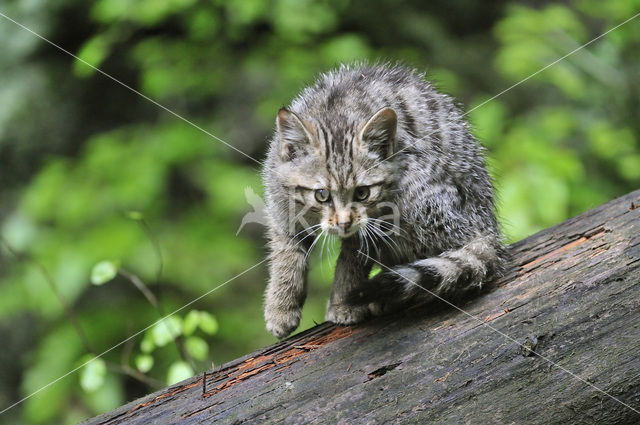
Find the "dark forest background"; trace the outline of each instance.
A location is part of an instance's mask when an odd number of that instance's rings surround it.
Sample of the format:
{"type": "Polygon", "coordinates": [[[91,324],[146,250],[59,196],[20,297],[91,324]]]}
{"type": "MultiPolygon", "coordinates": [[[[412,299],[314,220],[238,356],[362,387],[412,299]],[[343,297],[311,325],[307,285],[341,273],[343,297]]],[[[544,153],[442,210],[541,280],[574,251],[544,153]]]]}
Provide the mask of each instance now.
{"type": "MultiPolygon", "coordinates": [[[[444,92],[457,98],[486,148],[499,197],[498,211],[506,238],[513,242],[640,186],[640,59],[640,21],[630,22],[481,107],[473,108],[640,11],[640,0],[497,1],[236,0],[102,0],[8,1],[0,3],[1,12],[260,161],[277,113],[314,75],[346,61],[398,60],[420,70],[444,92]]],[[[0,372],[0,411],[41,387],[264,259],[263,228],[250,223],[236,236],[243,215],[253,210],[244,197],[247,186],[261,195],[258,164],[0,16],[0,372]]],[[[0,423],[71,424],[275,341],[264,329],[261,306],[267,270],[262,264],[25,401],[2,415],[0,423]]],[[[336,253],[315,257],[301,331],[322,321],[336,253]]]]}

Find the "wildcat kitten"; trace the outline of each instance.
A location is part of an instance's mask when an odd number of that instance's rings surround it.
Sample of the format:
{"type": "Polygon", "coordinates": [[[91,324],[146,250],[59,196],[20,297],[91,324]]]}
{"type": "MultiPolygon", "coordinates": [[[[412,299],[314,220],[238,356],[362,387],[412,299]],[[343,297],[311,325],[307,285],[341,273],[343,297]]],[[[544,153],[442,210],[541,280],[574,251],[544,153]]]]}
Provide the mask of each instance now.
{"type": "Polygon", "coordinates": [[[450,98],[437,92],[423,77],[401,66],[381,65],[342,66],[319,77],[313,86],[304,89],[288,109],[279,110],[263,173],[270,254],[270,276],[265,296],[265,317],[267,330],[280,339],[298,327],[306,290],[307,258],[321,231],[339,236],[342,243],[325,320],[340,324],[354,324],[387,308],[400,306],[412,299],[431,297],[423,287],[438,295],[450,298],[478,287],[501,271],[503,252],[494,211],[492,184],[485,169],[482,149],[471,134],[468,126],[450,98]],[[386,268],[372,279],[367,279],[376,260],[393,270],[386,268]]]}

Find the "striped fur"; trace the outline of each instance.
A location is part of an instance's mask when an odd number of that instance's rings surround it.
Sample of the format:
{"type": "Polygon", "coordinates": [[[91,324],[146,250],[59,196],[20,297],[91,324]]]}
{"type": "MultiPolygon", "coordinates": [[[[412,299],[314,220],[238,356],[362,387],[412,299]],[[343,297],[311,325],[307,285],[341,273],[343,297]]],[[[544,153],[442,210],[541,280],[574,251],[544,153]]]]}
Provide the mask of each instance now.
{"type": "Polygon", "coordinates": [[[469,292],[481,289],[483,282],[496,276],[501,270],[500,260],[502,253],[502,248],[489,237],[479,237],[459,249],[451,250],[434,257],[423,259],[382,271],[368,282],[367,292],[352,293],[349,302],[354,305],[368,303],[374,303],[368,306],[373,314],[377,314],[404,306],[410,300],[441,298],[448,300],[454,300],[465,295],[469,292]],[[387,300],[387,306],[376,305],[383,300],[387,300]]]}
{"type": "Polygon", "coordinates": [[[504,255],[494,211],[492,184],[485,168],[483,150],[471,134],[468,125],[450,98],[437,92],[421,75],[402,67],[383,64],[343,66],[320,76],[313,86],[304,89],[288,108],[278,112],[274,134],[263,170],[270,256],[270,275],[265,296],[265,318],[268,330],[278,337],[286,336],[297,327],[305,297],[308,253],[325,234],[339,236],[343,241],[325,319],[342,324],[356,323],[393,305],[401,305],[435,295],[453,298],[478,287],[501,271],[504,255]],[[371,268],[377,262],[384,264],[383,272],[368,280],[371,268]]]}

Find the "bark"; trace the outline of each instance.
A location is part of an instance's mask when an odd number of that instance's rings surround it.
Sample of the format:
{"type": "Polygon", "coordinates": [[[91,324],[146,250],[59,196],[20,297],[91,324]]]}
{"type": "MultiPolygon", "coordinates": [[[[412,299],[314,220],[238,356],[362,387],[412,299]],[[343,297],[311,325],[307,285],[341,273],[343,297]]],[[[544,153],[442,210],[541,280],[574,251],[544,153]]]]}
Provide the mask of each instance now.
{"type": "Polygon", "coordinates": [[[411,308],[401,314],[375,319],[359,326],[345,327],[323,324],[206,373],[205,384],[201,375],[150,395],[86,422],[90,424],[212,423],[221,424],[262,423],[300,423],[539,424],[640,424],[640,207],[640,191],[636,191],[510,246],[511,263],[505,276],[492,284],[486,292],[459,306],[464,312],[440,302],[411,308]]]}

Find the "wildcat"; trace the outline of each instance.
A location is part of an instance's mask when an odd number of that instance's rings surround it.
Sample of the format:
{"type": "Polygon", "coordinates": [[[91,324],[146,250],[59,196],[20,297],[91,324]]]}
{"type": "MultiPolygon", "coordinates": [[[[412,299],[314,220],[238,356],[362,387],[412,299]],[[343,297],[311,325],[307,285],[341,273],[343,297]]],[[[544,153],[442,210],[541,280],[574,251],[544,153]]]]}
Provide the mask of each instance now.
{"type": "Polygon", "coordinates": [[[485,168],[483,150],[470,132],[468,125],[449,97],[439,93],[419,74],[402,66],[386,64],[345,65],[319,76],[314,85],[304,89],[288,108],[279,109],[263,170],[270,269],[264,312],[267,330],[280,339],[297,328],[306,294],[307,259],[309,251],[322,235],[331,234],[341,238],[341,251],[337,261],[332,292],[327,306],[326,320],[340,324],[356,324],[370,315],[397,308],[415,299],[429,299],[431,293],[448,298],[456,297],[480,286],[498,274],[502,268],[504,253],[494,211],[492,184],[485,168]],[[369,280],[372,265],[383,264],[381,272],[369,280]]]}

